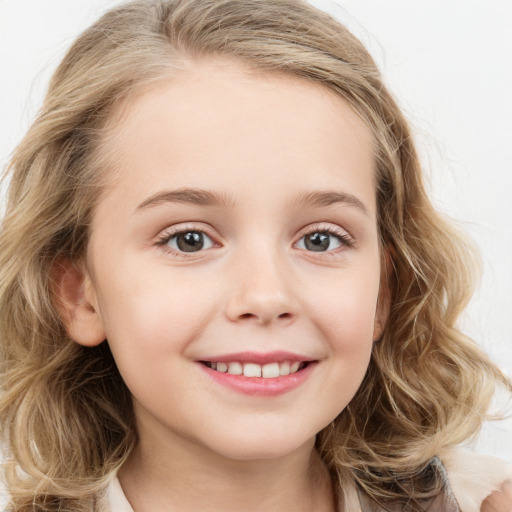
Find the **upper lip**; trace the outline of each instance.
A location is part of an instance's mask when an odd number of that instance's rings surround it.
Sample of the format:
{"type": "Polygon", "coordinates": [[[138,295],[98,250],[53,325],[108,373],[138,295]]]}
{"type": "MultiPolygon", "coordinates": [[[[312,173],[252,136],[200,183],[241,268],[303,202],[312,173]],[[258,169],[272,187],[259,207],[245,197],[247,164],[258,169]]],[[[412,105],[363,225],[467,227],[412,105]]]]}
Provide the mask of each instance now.
{"type": "Polygon", "coordinates": [[[285,361],[294,362],[308,362],[316,359],[291,352],[281,351],[275,351],[266,353],[248,352],[242,352],[218,355],[218,356],[207,357],[199,359],[199,361],[208,362],[226,362],[254,363],[262,365],[276,362],[280,363],[285,361]]]}

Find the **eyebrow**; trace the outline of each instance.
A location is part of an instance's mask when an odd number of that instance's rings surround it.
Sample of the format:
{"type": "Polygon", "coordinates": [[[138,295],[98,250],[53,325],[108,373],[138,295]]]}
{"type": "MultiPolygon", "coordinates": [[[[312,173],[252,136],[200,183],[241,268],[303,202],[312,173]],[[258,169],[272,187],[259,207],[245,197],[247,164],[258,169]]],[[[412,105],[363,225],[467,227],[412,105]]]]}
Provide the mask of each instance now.
{"type": "MultiPolygon", "coordinates": [[[[163,204],[168,203],[178,203],[202,206],[232,208],[235,204],[234,199],[228,195],[197,188],[181,188],[183,189],[161,191],[151,196],[140,204],[136,209],[135,212],[163,204]]],[[[326,207],[334,204],[341,203],[356,207],[368,216],[368,210],[362,201],[354,195],[344,192],[325,190],[327,191],[316,191],[299,193],[296,197],[295,202],[300,208],[309,207],[326,207]]]]}
{"type": "Polygon", "coordinates": [[[170,202],[202,206],[223,207],[231,208],[234,204],[234,200],[225,194],[221,194],[197,188],[185,188],[181,189],[173,190],[159,192],[151,196],[140,204],[135,211],[138,211],[170,202]]]}
{"type": "Polygon", "coordinates": [[[355,207],[362,211],[365,215],[369,215],[368,209],[361,200],[354,195],[349,193],[334,191],[316,191],[312,192],[304,192],[298,195],[297,201],[300,207],[325,207],[333,205],[333,204],[342,203],[355,207]]]}

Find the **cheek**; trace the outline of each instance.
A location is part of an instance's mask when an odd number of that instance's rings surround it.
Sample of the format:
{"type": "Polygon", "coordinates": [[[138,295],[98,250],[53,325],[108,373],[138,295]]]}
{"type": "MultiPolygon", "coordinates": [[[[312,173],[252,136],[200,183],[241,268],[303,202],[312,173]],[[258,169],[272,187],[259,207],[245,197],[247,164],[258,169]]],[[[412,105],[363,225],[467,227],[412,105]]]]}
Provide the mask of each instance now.
{"type": "Polygon", "coordinates": [[[316,324],[322,331],[334,350],[341,349],[346,353],[359,352],[366,345],[372,346],[377,302],[379,290],[379,280],[376,272],[367,273],[357,273],[346,273],[337,279],[333,279],[326,283],[321,294],[316,294],[315,299],[311,302],[312,314],[316,324]]]}
{"type": "Polygon", "coordinates": [[[201,335],[211,315],[211,306],[217,302],[207,294],[197,294],[195,287],[160,278],[155,280],[149,272],[144,272],[144,278],[133,275],[126,279],[119,274],[112,274],[108,282],[109,286],[104,286],[100,304],[109,346],[124,381],[134,397],[142,403],[153,404],[158,409],[162,403],[171,404],[173,399],[169,394],[169,377],[179,375],[186,378],[190,369],[186,363],[187,348],[201,335]],[[168,391],[162,395],[163,389],[168,391]]]}
{"type": "Polygon", "coordinates": [[[209,289],[205,284],[181,279],[169,272],[163,275],[147,268],[139,272],[136,266],[131,266],[131,273],[123,272],[121,264],[117,270],[110,272],[108,278],[99,276],[98,282],[107,283],[101,287],[99,298],[100,310],[109,342],[114,353],[122,344],[122,356],[125,360],[136,358],[141,362],[146,359],[149,365],[150,360],[172,353],[182,352],[204,327],[213,313],[212,308],[217,303],[214,289],[209,289]]]}
{"type": "Polygon", "coordinates": [[[315,301],[315,308],[310,311],[316,330],[320,331],[329,355],[326,363],[325,380],[322,385],[323,390],[332,390],[324,397],[328,398],[330,414],[334,417],[344,409],[356,393],[366,373],[372,353],[376,306],[378,294],[378,276],[376,272],[362,273],[345,274],[338,280],[332,280],[331,284],[321,296],[321,300],[315,301]]]}
{"type": "Polygon", "coordinates": [[[316,406],[319,412],[317,418],[311,418],[311,428],[318,432],[336,418],[352,400],[360,386],[366,373],[372,353],[376,297],[379,289],[371,281],[355,279],[337,282],[328,292],[322,294],[322,299],[315,301],[315,307],[309,310],[314,330],[310,336],[320,335],[327,352],[316,391],[316,406]]]}

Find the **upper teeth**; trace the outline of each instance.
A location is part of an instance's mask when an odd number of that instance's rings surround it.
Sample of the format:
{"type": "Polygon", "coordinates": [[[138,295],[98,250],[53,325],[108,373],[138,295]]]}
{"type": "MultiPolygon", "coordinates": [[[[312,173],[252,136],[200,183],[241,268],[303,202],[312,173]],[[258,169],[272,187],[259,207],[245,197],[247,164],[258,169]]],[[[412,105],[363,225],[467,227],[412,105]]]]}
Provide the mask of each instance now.
{"type": "Polygon", "coordinates": [[[228,373],[234,375],[243,375],[247,377],[254,377],[273,378],[296,373],[303,364],[297,361],[294,362],[286,361],[281,363],[275,362],[263,365],[255,364],[257,363],[223,362],[207,362],[206,364],[213,369],[223,373],[228,373]]]}

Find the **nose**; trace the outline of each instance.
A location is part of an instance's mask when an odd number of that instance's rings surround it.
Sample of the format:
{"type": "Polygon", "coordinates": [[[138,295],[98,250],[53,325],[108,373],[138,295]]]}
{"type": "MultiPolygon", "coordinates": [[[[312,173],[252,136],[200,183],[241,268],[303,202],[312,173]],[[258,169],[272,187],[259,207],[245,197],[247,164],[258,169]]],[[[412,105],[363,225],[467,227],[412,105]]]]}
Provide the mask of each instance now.
{"type": "Polygon", "coordinates": [[[292,280],[291,271],[276,255],[259,253],[258,257],[253,256],[236,262],[232,267],[233,271],[230,276],[230,296],[225,309],[226,318],[234,322],[251,322],[262,325],[267,325],[276,322],[283,324],[291,323],[297,315],[299,305],[290,285],[292,280]]]}

